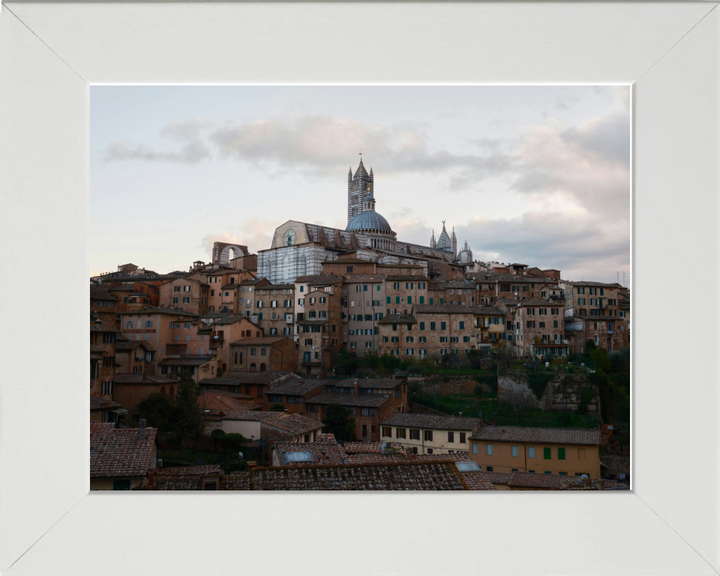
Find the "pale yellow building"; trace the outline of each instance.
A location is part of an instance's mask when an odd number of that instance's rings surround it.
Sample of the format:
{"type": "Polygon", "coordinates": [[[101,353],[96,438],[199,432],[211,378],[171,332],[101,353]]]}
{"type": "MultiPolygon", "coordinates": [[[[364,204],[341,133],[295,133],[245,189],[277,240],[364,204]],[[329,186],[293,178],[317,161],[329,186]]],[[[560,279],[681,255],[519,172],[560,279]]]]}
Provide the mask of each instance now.
{"type": "Polygon", "coordinates": [[[601,440],[600,431],[595,429],[564,429],[484,425],[470,436],[470,457],[486,472],[529,472],[565,476],[578,476],[585,474],[594,479],[601,479],[599,452],[601,440]]]}
{"type": "Polygon", "coordinates": [[[482,420],[478,418],[459,417],[410,413],[394,413],[380,422],[380,441],[385,442],[394,442],[412,450],[415,454],[440,454],[458,452],[467,452],[469,447],[469,437],[482,425],[482,420]]]}

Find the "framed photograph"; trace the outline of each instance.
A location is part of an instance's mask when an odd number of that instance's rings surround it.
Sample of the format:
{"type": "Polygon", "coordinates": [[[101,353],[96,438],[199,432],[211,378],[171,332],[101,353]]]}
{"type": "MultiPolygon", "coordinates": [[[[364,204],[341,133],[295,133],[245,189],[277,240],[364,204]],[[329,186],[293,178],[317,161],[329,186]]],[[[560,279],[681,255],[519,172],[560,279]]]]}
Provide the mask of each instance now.
{"type": "MultiPolygon", "coordinates": [[[[717,465],[718,445],[716,338],[718,157],[720,68],[718,57],[720,18],[716,2],[537,4],[455,3],[39,3],[19,1],[2,4],[0,15],[0,175],[3,181],[0,216],[0,320],[2,327],[0,471],[0,570],[7,574],[176,573],[325,573],[435,576],[468,571],[496,574],[716,574],[720,569],[717,465]],[[500,490],[460,494],[323,492],[303,493],[91,492],[87,396],[87,310],[92,232],[90,92],[110,85],[283,87],[364,86],[370,95],[381,87],[486,86],[619,86],[632,93],[631,246],[632,284],[632,491],[550,491],[509,495],[500,490]],[[675,289],[679,285],[701,289],[700,306],[690,306],[696,291],[675,289]]],[[[116,195],[117,227],[132,229],[126,196],[116,195]]],[[[279,230],[282,245],[289,249],[302,239],[300,229],[279,230]]],[[[600,191],[595,195],[597,212],[613,210],[600,191]]],[[[375,213],[375,198],[369,193],[359,211],[375,213]]],[[[395,242],[390,233],[378,233],[370,241],[395,242]]],[[[127,146],[115,150],[119,155],[149,151],[127,146]]],[[[348,226],[357,216],[348,202],[348,226]]],[[[378,217],[372,230],[384,230],[378,217]]]]}

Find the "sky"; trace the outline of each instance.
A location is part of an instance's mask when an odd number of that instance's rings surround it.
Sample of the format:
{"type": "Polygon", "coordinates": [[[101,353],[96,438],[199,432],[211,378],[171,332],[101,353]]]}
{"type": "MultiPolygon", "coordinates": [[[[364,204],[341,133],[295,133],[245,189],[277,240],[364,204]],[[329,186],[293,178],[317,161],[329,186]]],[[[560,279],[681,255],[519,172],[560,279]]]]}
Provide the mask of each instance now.
{"type": "Polygon", "coordinates": [[[356,169],[361,156],[368,171],[374,169],[376,210],[386,218],[400,241],[428,245],[433,229],[438,237],[445,219],[449,234],[454,226],[460,247],[467,240],[475,260],[519,263],[561,270],[563,279],[611,282],[630,282],[630,89],[626,86],[99,86],[91,87],[91,181],[90,268],[93,276],[129,262],[163,273],[187,269],[194,260],[210,261],[213,241],[246,244],[252,253],[269,248],[274,228],[290,219],[340,228],[347,226],[347,168],[356,169]]]}

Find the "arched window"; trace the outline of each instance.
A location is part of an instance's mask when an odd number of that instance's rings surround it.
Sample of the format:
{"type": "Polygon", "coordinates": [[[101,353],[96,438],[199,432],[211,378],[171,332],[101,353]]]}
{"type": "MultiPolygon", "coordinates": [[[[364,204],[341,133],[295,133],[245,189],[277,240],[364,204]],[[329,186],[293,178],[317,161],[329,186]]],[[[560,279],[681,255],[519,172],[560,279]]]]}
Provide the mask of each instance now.
{"type": "Polygon", "coordinates": [[[262,356],[266,356],[267,355],[266,353],[266,349],[264,348],[261,349],[261,354],[262,356]]]}
{"type": "Polygon", "coordinates": [[[255,363],[251,363],[250,366],[250,371],[254,371],[256,369],[256,365],[255,363]]]}
{"type": "Polygon", "coordinates": [[[255,356],[256,354],[256,350],[255,348],[251,348],[250,352],[251,356],[255,356]]]}
{"type": "Polygon", "coordinates": [[[260,366],[260,372],[262,372],[266,371],[266,364],[262,363],[260,366]]]}

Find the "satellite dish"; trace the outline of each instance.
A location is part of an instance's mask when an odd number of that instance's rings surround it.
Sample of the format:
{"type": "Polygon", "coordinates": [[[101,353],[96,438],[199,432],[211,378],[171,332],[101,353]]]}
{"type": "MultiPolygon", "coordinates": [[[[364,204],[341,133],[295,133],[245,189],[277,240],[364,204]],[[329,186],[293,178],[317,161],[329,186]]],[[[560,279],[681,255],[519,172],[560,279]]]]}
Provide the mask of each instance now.
{"type": "Polygon", "coordinates": [[[582,474],[580,477],[581,480],[587,479],[589,478],[588,474],[582,474]]]}
{"type": "Polygon", "coordinates": [[[244,455],[243,453],[239,451],[238,454],[240,460],[243,460],[244,459],[244,455]]]}

